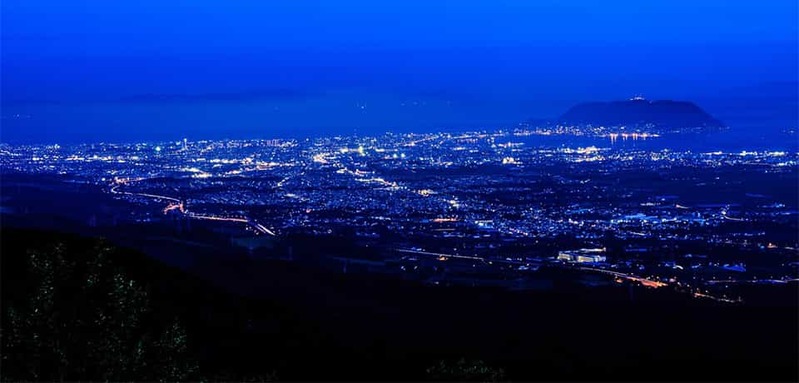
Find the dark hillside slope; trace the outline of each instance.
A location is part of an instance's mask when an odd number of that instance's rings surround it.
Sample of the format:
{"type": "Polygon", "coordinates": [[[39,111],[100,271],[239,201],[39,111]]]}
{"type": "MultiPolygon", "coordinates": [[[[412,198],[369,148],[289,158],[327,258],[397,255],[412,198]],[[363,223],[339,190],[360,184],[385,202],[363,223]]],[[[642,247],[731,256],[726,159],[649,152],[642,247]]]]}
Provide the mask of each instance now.
{"type": "MultiPolygon", "coordinates": [[[[581,289],[565,287],[557,292],[515,293],[495,289],[430,287],[371,275],[333,274],[292,263],[238,259],[208,259],[196,265],[204,280],[164,265],[137,252],[111,248],[108,259],[121,273],[146,289],[151,308],[142,327],[157,335],[176,318],[185,329],[187,349],[182,360],[195,361],[198,367],[187,379],[238,380],[277,378],[284,380],[421,380],[432,377],[426,370],[442,360],[477,360],[503,371],[508,380],[783,380],[797,380],[797,348],[796,307],[729,307],[684,300],[664,292],[638,290],[634,303],[626,299],[627,291],[616,288],[581,289]],[[253,298],[245,298],[216,286],[235,283],[239,290],[251,290],[253,298]]],[[[8,307],[23,307],[36,293],[28,265],[27,249],[47,249],[62,243],[64,259],[89,260],[97,240],[49,232],[3,229],[2,234],[2,270],[3,334],[7,334],[8,307]]],[[[4,380],[37,379],[25,373],[21,363],[35,355],[14,353],[3,338],[3,374],[4,380]]],[[[76,372],[67,364],[65,377],[76,380],[76,372]]],[[[59,373],[51,373],[38,380],[58,379],[59,373]]],[[[68,314],[54,317],[53,325],[71,325],[58,322],[68,314]]],[[[58,338],[63,342],[81,342],[79,338],[58,338]]],[[[83,284],[68,272],[64,279],[83,284]]],[[[64,312],[70,304],[56,305],[64,312]]],[[[97,376],[79,376],[86,381],[97,376]]],[[[134,373],[128,379],[141,380],[134,373]]]]}

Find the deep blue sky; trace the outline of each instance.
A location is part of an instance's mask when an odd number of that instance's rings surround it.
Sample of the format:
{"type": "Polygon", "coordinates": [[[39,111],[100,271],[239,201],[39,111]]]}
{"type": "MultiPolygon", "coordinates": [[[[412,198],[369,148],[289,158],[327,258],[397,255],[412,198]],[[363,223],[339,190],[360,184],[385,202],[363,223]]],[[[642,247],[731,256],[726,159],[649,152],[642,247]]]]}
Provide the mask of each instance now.
{"type": "Polygon", "coordinates": [[[554,117],[576,101],[619,99],[639,93],[652,98],[693,99],[722,118],[737,119],[743,105],[756,105],[761,117],[795,124],[798,34],[796,1],[662,0],[412,1],[268,1],[146,0],[126,1],[90,0],[2,0],[2,142],[122,141],[152,139],[286,136],[296,134],[370,132],[511,123],[531,117],[554,117]],[[176,100],[141,100],[134,97],[145,95],[182,95],[176,100]]]}

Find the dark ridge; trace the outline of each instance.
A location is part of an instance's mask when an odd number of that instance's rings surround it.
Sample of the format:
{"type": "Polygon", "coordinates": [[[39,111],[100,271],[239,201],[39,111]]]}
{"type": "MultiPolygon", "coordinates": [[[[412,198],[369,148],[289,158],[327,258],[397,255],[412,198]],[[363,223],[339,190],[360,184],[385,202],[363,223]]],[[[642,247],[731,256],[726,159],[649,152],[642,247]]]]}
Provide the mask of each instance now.
{"type": "MultiPolygon", "coordinates": [[[[187,350],[183,360],[196,360],[199,369],[184,378],[197,381],[332,380],[467,380],[429,373],[429,367],[463,359],[504,371],[503,379],[514,381],[553,380],[765,380],[797,381],[795,307],[722,306],[678,300],[666,292],[638,290],[636,302],[626,301],[626,292],[609,289],[562,289],[550,292],[512,293],[489,288],[432,287],[367,275],[343,275],[308,269],[295,263],[227,258],[197,263],[198,274],[213,275],[217,282],[172,268],[132,250],[112,247],[107,262],[147,291],[151,307],[142,328],[155,333],[176,318],[186,331],[187,350]],[[235,279],[254,294],[240,295],[222,287],[235,279]]],[[[29,250],[44,255],[57,244],[63,245],[63,257],[78,264],[92,259],[98,240],[48,231],[18,230],[2,228],[2,289],[4,326],[8,325],[8,307],[24,308],[38,290],[30,277],[29,250]]],[[[103,380],[81,371],[86,349],[70,332],[56,331],[61,337],[37,338],[43,340],[59,339],[69,352],[66,365],[50,351],[36,363],[36,354],[9,354],[5,342],[3,346],[3,380],[35,380],[23,366],[63,366],[62,370],[45,370],[38,380],[103,380]]],[[[79,296],[69,290],[86,282],[82,274],[65,269],[60,275],[66,289],[58,291],[52,319],[41,324],[58,329],[73,324],[64,320],[91,312],[72,309],[79,296]]],[[[293,242],[310,254],[321,254],[323,240],[293,242]]],[[[126,375],[122,372],[119,380],[142,380],[143,376],[126,375]]],[[[85,301],[88,308],[104,302],[100,301],[85,301]]],[[[32,351],[48,350],[49,342],[32,351]]],[[[156,354],[147,364],[159,361],[156,354]]]]}
{"type": "Polygon", "coordinates": [[[724,127],[723,123],[716,119],[692,102],[664,100],[652,101],[636,98],[630,100],[622,101],[582,103],[574,106],[558,118],[557,122],[562,124],[579,125],[610,126],[636,126],[653,125],[660,128],[680,130],[697,128],[716,129],[724,127]]]}

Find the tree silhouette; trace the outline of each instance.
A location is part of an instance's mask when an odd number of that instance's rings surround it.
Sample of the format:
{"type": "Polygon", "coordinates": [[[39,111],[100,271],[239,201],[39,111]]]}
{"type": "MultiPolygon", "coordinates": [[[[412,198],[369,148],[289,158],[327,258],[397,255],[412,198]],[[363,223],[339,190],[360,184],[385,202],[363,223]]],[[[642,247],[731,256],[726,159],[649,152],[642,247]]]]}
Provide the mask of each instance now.
{"type": "Polygon", "coordinates": [[[469,360],[462,358],[457,361],[453,362],[442,360],[435,365],[426,370],[428,377],[433,380],[442,381],[475,381],[494,382],[501,381],[504,377],[504,371],[501,369],[497,369],[490,367],[484,362],[480,360],[469,360]]]}
{"type": "Polygon", "coordinates": [[[99,240],[89,251],[72,251],[62,244],[43,250],[29,250],[21,299],[8,303],[3,311],[2,334],[2,376],[4,380],[95,380],[112,381],[131,380],[168,381],[192,379],[198,371],[197,363],[189,356],[186,332],[176,319],[164,326],[154,319],[145,286],[126,276],[124,270],[115,263],[112,256],[113,248],[99,240]]]}

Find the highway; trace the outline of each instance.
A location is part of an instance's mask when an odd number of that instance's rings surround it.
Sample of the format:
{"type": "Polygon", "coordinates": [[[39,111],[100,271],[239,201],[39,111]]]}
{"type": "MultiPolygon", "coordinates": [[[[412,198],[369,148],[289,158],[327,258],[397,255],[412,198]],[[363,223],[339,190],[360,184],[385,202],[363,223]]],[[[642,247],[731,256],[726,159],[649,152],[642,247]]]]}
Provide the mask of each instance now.
{"type": "MultiPolygon", "coordinates": [[[[481,257],[457,255],[448,254],[409,249],[396,249],[396,251],[403,253],[415,254],[420,255],[433,256],[443,260],[447,258],[467,259],[472,260],[489,263],[490,264],[494,262],[518,265],[523,265],[523,262],[503,260],[494,260],[488,261],[481,257]]],[[[636,282],[638,282],[647,287],[657,288],[667,286],[669,285],[664,282],[658,281],[623,273],[609,270],[586,267],[578,267],[579,270],[603,273],[613,276],[636,282]]]]}
{"type": "Polygon", "coordinates": [[[276,233],[250,218],[230,217],[215,216],[213,215],[198,214],[190,212],[184,212],[189,218],[196,219],[218,221],[236,222],[241,223],[245,223],[257,231],[267,235],[276,236],[276,233]]]}
{"type": "Polygon", "coordinates": [[[112,194],[128,195],[144,197],[159,200],[171,201],[163,211],[166,215],[169,211],[176,210],[188,217],[194,219],[234,222],[244,223],[261,233],[276,236],[276,233],[268,228],[252,219],[246,217],[242,218],[238,217],[226,217],[211,215],[193,213],[184,208],[184,204],[180,199],[172,197],[160,195],[144,193],[136,193],[121,191],[117,189],[122,185],[117,183],[109,189],[112,194]]]}
{"type": "Polygon", "coordinates": [[[113,194],[119,194],[139,196],[155,199],[162,200],[172,201],[180,204],[182,202],[178,199],[173,197],[152,194],[142,193],[134,193],[130,192],[120,191],[118,189],[121,184],[116,184],[109,190],[113,194]]]}
{"type": "MultiPolygon", "coordinates": [[[[669,285],[665,282],[657,281],[609,270],[600,269],[584,267],[580,267],[581,270],[599,272],[611,275],[633,281],[639,282],[644,286],[656,288],[667,286],[669,285]]],[[[741,303],[740,299],[736,300],[712,295],[700,292],[698,289],[692,289],[691,294],[697,298],[705,298],[727,303],[741,303]]]]}
{"type": "Polygon", "coordinates": [[[656,281],[645,278],[619,272],[609,270],[586,267],[579,267],[580,270],[586,271],[590,271],[602,273],[614,276],[632,281],[638,282],[645,286],[650,287],[657,288],[661,287],[668,286],[668,284],[660,281],[656,281]]]}
{"type": "Polygon", "coordinates": [[[799,279],[789,279],[785,280],[777,279],[753,279],[751,280],[710,280],[703,282],[706,284],[741,284],[748,283],[752,284],[767,283],[782,284],[786,284],[790,282],[795,282],[799,281],[799,279]]]}
{"type": "Polygon", "coordinates": [[[396,251],[403,253],[407,253],[421,255],[434,256],[439,258],[443,257],[448,258],[467,259],[480,261],[482,262],[486,262],[484,258],[472,256],[467,256],[447,254],[415,250],[411,249],[396,249],[396,251]]]}
{"type": "Polygon", "coordinates": [[[481,257],[473,256],[457,255],[424,251],[409,249],[395,249],[395,251],[402,253],[412,254],[436,257],[440,260],[445,260],[449,258],[462,259],[466,259],[486,263],[490,265],[495,263],[502,264],[508,264],[518,266],[528,266],[529,262],[516,261],[504,259],[493,259],[489,260],[481,257]]]}

